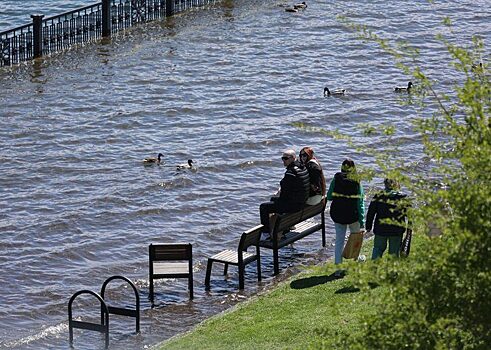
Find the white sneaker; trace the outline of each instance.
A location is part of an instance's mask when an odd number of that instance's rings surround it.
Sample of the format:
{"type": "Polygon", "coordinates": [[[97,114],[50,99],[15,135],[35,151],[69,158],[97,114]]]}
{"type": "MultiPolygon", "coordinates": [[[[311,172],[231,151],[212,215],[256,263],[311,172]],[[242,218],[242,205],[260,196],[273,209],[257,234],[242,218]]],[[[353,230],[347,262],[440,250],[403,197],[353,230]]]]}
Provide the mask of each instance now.
{"type": "Polygon", "coordinates": [[[357,259],[358,262],[365,262],[367,260],[366,255],[359,255],[357,259]]]}
{"type": "Polygon", "coordinates": [[[270,234],[267,232],[263,232],[261,235],[260,239],[261,241],[266,240],[270,240],[270,234]]]}

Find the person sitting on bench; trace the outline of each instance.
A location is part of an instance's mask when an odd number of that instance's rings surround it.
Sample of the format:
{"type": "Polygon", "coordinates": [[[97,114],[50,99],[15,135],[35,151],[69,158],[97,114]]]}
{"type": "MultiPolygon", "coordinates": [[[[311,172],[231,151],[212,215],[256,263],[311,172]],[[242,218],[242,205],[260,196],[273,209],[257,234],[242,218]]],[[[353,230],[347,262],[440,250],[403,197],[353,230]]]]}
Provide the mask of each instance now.
{"type": "Polygon", "coordinates": [[[303,208],[310,193],[310,180],[308,171],[301,163],[296,160],[296,152],[290,149],[283,152],[282,159],[286,171],[284,176],[280,183],[279,195],[271,198],[271,201],[260,204],[260,213],[261,223],[265,228],[265,232],[270,233],[270,214],[275,213],[286,213],[299,211],[303,208]]]}
{"type": "Polygon", "coordinates": [[[308,205],[315,205],[321,202],[324,198],[326,194],[326,182],[321,165],[317,159],[314,154],[314,150],[310,147],[305,147],[301,149],[299,154],[300,162],[305,166],[308,171],[310,179],[310,194],[308,199],[306,203],[308,205]]]}

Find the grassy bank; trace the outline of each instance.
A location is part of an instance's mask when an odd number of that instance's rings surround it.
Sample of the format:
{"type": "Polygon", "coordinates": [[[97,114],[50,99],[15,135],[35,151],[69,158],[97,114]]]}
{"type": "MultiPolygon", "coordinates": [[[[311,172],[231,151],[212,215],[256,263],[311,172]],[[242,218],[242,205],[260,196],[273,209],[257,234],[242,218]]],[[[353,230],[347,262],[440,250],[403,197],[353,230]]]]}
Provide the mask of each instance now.
{"type": "MultiPolygon", "coordinates": [[[[334,278],[334,265],[330,262],[322,266],[314,267],[301,274],[294,276],[271,291],[250,300],[229,311],[212,318],[199,325],[191,332],[172,339],[160,345],[158,349],[295,349],[317,347],[321,344],[327,349],[333,348],[332,340],[322,336],[322,330],[328,328],[342,334],[350,335],[362,331],[364,321],[376,311],[371,303],[372,295],[379,292],[382,287],[360,291],[352,286],[356,283],[354,275],[347,274],[343,279],[334,278]]],[[[370,255],[372,240],[364,244],[364,254],[370,255]]],[[[417,250],[418,236],[413,239],[413,253],[417,250]]],[[[350,263],[345,267],[349,269],[350,263]]]]}

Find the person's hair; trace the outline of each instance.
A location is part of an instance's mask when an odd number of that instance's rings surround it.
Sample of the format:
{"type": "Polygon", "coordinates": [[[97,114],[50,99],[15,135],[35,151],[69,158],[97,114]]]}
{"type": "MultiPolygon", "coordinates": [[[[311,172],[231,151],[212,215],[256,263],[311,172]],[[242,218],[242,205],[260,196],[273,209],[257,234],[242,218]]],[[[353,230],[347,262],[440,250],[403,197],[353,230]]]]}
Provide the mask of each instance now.
{"type": "Polygon", "coordinates": [[[384,185],[386,190],[394,190],[399,188],[399,184],[396,180],[387,178],[385,178],[384,181],[384,185]]]}
{"type": "Polygon", "coordinates": [[[284,151],[283,150],[282,156],[286,156],[291,157],[294,159],[296,159],[296,153],[293,149],[289,149],[284,151]]]}
{"type": "MultiPolygon", "coordinates": [[[[305,153],[307,155],[307,159],[306,163],[312,159],[316,160],[318,165],[319,165],[321,173],[321,185],[322,195],[325,196],[326,192],[326,181],[324,176],[322,167],[320,163],[314,155],[314,151],[313,148],[309,147],[304,147],[300,150],[299,154],[305,153]]],[[[299,160],[302,160],[301,156],[299,160]]]]}
{"type": "Polygon", "coordinates": [[[314,156],[314,150],[310,147],[303,147],[300,151],[300,156],[303,152],[304,153],[307,155],[307,161],[311,160],[312,159],[317,159],[314,156]]]}
{"type": "Polygon", "coordinates": [[[355,172],[356,170],[355,164],[353,160],[349,158],[346,158],[343,162],[341,167],[341,171],[346,173],[355,172]]]}

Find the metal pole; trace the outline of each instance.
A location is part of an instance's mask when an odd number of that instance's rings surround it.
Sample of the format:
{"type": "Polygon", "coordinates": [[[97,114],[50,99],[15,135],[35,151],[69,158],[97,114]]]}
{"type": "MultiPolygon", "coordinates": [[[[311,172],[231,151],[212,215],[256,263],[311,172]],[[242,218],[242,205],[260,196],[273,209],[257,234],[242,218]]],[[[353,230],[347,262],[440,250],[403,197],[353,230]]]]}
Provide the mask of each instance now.
{"type": "Polygon", "coordinates": [[[174,13],[174,0],[166,0],[166,17],[172,16],[174,13]]]}
{"type": "Polygon", "coordinates": [[[111,35],[111,0],[102,0],[102,37],[110,37],[111,35]]]}
{"type": "Polygon", "coordinates": [[[33,57],[36,58],[42,57],[43,53],[42,51],[43,45],[42,23],[42,18],[43,20],[44,15],[31,15],[31,17],[33,21],[33,57]]]}

